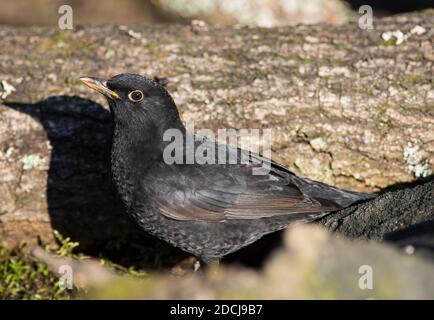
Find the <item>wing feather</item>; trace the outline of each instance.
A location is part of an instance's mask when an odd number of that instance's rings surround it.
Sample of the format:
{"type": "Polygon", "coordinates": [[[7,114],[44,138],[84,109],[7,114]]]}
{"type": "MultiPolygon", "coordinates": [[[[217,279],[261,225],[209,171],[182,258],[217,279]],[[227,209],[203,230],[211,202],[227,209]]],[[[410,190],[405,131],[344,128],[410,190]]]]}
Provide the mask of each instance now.
{"type": "MultiPolygon", "coordinates": [[[[298,177],[280,165],[256,154],[250,154],[250,163],[231,165],[180,165],[164,166],[164,170],[174,170],[170,181],[165,180],[165,189],[154,195],[161,213],[168,218],[182,221],[195,220],[209,222],[217,222],[232,219],[252,219],[267,218],[284,215],[292,215],[300,220],[307,219],[342,208],[342,204],[353,202],[360,198],[352,193],[306,179],[298,177]],[[252,169],[261,167],[264,163],[268,164],[271,170],[265,175],[253,175],[252,169]]],[[[228,153],[236,152],[239,159],[244,150],[228,147],[228,153]]],[[[221,144],[216,147],[222,148],[221,144]]],[[[164,179],[168,179],[166,174],[164,179]]]]}

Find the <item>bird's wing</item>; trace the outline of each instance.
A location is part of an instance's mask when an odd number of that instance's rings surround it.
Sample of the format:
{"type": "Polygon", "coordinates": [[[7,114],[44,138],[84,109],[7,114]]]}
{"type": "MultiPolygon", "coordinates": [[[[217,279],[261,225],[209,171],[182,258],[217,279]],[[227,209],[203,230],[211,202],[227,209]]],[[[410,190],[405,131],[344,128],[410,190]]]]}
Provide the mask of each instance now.
{"type": "MultiPolygon", "coordinates": [[[[154,180],[155,186],[151,189],[159,191],[153,194],[153,198],[158,204],[160,212],[167,217],[176,220],[198,220],[210,222],[232,219],[253,219],[264,218],[282,215],[296,215],[303,219],[309,220],[322,214],[342,208],[343,207],[325,192],[323,198],[321,192],[316,192],[312,197],[307,191],[306,186],[309,182],[298,177],[274,163],[270,163],[271,167],[270,172],[264,175],[253,175],[252,169],[261,167],[253,158],[248,164],[228,165],[174,165],[165,167],[164,181],[154,180]],[[172,174],[167,172],[172,170],[172,174]]],[[[322,184],[322,188],[333,188],[322,184]]]]}

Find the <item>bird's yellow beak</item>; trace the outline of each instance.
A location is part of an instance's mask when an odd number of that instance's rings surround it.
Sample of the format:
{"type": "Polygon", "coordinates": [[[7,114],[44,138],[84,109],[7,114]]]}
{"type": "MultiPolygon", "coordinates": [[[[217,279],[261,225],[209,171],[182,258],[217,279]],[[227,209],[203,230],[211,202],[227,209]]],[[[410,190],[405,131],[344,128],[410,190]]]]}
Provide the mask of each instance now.
{"type": "Polygon", "coordinates": [[[94,77],[82,77],[78,79],[81,80],[85,85],[111,99],[115,98],[119,98],[119,95],[115,92],[111,90],[107,87],[107,82],[106,80],[94,77]]]}

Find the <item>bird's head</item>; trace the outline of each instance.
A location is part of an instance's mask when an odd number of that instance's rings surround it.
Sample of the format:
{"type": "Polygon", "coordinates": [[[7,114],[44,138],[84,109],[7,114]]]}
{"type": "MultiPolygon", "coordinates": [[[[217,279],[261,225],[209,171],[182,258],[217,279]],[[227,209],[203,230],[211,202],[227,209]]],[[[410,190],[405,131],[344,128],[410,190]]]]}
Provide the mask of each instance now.
{"type": "Polygon", "coordinates": [[[80,79],[84,84],[102,94],[107,98],[109,105],[114,117],[115,122],[125,126],[137,129],[144,126],[148,128],[156,127],[155,128],[175,126],[179,126],[180,121],[178,112],[174,101],[164,87],[159,82],[147,77],[135,74],[119,74],[107,80],[93,77],[82,77],[80,79]]]}

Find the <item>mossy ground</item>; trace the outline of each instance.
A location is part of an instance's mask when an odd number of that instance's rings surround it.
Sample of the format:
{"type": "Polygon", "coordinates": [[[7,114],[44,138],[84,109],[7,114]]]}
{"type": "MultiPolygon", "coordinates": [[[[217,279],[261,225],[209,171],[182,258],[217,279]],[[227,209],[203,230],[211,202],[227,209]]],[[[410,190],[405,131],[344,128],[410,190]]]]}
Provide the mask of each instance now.
{"type": "Polygon", "coordinates": [[[61,288],[58,284],[59,278],[49,270],[47,266],[43,263],[34,261],[25,254],[22,247],[16,247],[12,249],[8,249],[4,246],[0,246],[0,299],[54,299],[70,299],[76,291],[61,288]]]}
{"type": "MultiPolygon", "coordinates": [[[[9,299],[20,299],[31,300],[48,299],[52,300],[65,299],[73,299],[83,293],[81,288],[65,289],[59,286],[59,275],[51,271],[44,263],[36,261],[29,256],[25,247],[21,245],[10,249],[0,244],[0,300],[9,299]]],[[[149,278],[149,274],[154,271],[169,270],[187,257],[183,252],[176,251],[162,243],[152,243],[152,248],[142,243],[117,239],[116,241],[109,241],[104,248],[99,248],[99,252],[90,255],[94,258],[98,259],[102,265],[111,269],[117,274],[130,276],[145,279],[149,278]]],[[[79,243],[72,241],[69,237],[65,237],[55,230],[54,235],[58,243],[57,247],[44,247],[47,251],[58,256],[66,256],[78,259],[85,259],[89,257],[88,252],[84,253],[80,251],[79,243]]]]}

